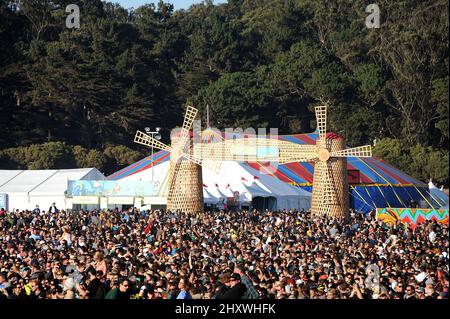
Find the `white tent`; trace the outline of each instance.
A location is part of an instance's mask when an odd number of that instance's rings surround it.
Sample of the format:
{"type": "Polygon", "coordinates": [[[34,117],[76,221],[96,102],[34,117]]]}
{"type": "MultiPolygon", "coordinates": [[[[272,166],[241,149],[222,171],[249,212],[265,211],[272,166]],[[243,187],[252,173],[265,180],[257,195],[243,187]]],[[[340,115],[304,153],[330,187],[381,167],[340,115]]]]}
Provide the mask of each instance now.
{"type": "Polygon", "coordinates": [[[206,185],[212,185],[218,184],[221,192],[229,192],[227,197],[232,197],[234,192],[239,191],[241,200],[252,203],[254,198],[260,198],[264,199],[271,198],[275,200],[273,205],[268,205],[269,208],[278,210],[287,209],[310,209],[311,205],[311,193],[285,183],[263,171],[256,170],[243,163],[231,162],[222,162],[221,169],[218,174],[212,172],[207,169],[203,169],[203,180],[206,185]]]}
{"type": "Polygon", "coordinates": [[[203,190],[204,202],[205,204],[210,206],[212,205],[216,205],[219,200],[219,198],[217,198],[210,193],[207,188],[208,187],[204,187],[203,190]]]}
{"type": "Polygon", "coordinates": [[[237,187],[232,190],[238,191],[240,194],[240,200],[242,204],[246,206],[252,204],[253,198],[259,197],[263,198],[267,198],[272,196],[270,193],[264,190],[257,185],[256,184],[250,185],[245,185],[245,183],[241,182],[242,183],[237,183],[237,187]]]}
{"type": "MultiPolygon", "coordinates": [[[[235,192],[239,192],[240,206],[252,206],[254,199],[260,198],[265,199],[270,199],[272,204],[269,208],[278,210],[287,209],[303,209],[308,210],[311,206],[311,193],[287,184],[272,176],[254,169],[243,163],[233,162],[222,162],[220,172],[215,172],[203,167],[203,181],[204,187],[203,192],[205,200],[205,204],[216,205],[227,198],[234,197],[235,192]]],[[[120,180],[126,181],[129,180],[144,180],[148,181],[152,180],[160,186],[159,196],[161,203],[154,201],[157,199],[152,197],[152,204],[165,204],[165,199],[163,194],[167,194],[167,175],[169,167],[169,161],[165,161],[153,167],[153,170],[149,168],[135,174],[126,177],[120,180]]],[[[269,204],[269,200],[265,201],[269,204]]]]}
{"type": "Polygon", "coordinates": [[[33,209],[37,204],[43,210],[47,210],[54,201],[58,209],[71,208],[73,205],[66,200],[66,193],[68,184],[68,180],[101,180],[105,179],[104,175],[95,168],[87,168],[85,169],[41,170],[0,170],[0,193],[8,194],[8,207],[10,210],[15,209],[33,209]]]}
{"type": "Polygon", "coordinates": [[[210,186],[206,185],[204,187],[204,200],[205,204],[208,204],[213,205],[219,208],[223,208],[227,201],[228,196],[229,197],[233,197],[233,194],[227,191],[228,190],[223,191],[217,186],[214,185],[209,187],[210,186]]]}
{"type": "Polygon", "coordinates": [[[249,167],[245,169],[254,174],[259,173],[255,182],[262,189],[272,194],[277,200],[277,209],[288,209],[295,208],[300,209],[309,210],[311,206],[311,200],[312,196],[311,193],[283,182],[278,179],[266,174],[257,171],[249,167]]]}
{"type": "Polygon", "coordinates": [[[440,189],[430,180],[429,185],[429,190],[433,200],[437,202],[441,206],[440,209],[448,209],[449,207],[449,197],[444,191],[440,189]]]}

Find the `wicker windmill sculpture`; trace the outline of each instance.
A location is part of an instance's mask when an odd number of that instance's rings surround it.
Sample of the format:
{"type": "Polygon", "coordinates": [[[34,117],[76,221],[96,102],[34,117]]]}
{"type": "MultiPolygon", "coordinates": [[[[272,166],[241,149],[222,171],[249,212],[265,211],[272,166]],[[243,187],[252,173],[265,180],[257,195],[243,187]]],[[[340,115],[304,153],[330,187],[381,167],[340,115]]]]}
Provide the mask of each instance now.
{"type": "Polygon", "coordinates": [[[168,174],[167,199],[167,209],[171,211],[175,211],[179,210],[183,212],[192,213],[202,212],[204,208],[202,173],[202,167],[205,167],[214,172],[218,173],[221,167],[219,161],[211,161],[207,159],[200,159],[193,156],[193,141],[190,130],[198,113],[197,109],[189,105],[186,110],[183,125],[180,131],[176,131],[171,137],[171,147],[140,131],[137,131],[134,142],[149,147],[170,152],[170,165],[168,174]]]}
{"type": "Polygon", "coordinates": [[[347,149],[345,147],[345,141],[343,137],[333,133],[327,134],[327,106],[320,106],[315,108],[319,136],[315,145],[301,145],[283,140],[253,137],[227,140],[219,143],[194,146],[194,153],[196,160],[206,159],[216,161],[233,161],[260,162],[269,161],[281,164],[285,164],[297,162],[315,162],[313,183],[312,206],[311,210],[314,215],[326,215],[342,220],[349,214],[349,200],[347,174],[347,157],[372,157],[371,145],[347,149]]]}
{"type": "Polygon", "coordinates": [[[191,155],[192,146],[191,129],[198,111],[198,110],[188,105],[185,115],[183,125],[178,134],[172,134],[171,139],[171,147],[162,143],[141,131],[137,131],[134,141],[139,144],[161,150],[169,151],[171,160],[168,175],[168,180],[167,209],[171,211],[180,210],[184,212],[195,213],[203,211],[203,197],[202,168],[201,170],[202,161],[194,159],[191,155]]]}

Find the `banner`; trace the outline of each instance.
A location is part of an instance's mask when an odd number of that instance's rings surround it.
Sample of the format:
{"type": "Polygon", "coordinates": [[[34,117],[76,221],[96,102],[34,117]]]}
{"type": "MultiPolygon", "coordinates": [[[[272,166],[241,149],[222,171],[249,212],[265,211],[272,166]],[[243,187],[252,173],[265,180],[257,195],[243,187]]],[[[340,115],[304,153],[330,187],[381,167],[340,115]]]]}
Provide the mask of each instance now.
{"type": "Polygon", "coordinates": [[[108,200],[108,204],[117,204],[130,205],[134,205],[134,197],[109,197],[108,200]]]}
{"type": "Polygon", "coordinates": [[[147,197],[156,196],[158,192],[158,189],[152,185],[151,181],[112,181],[102,180],[98,181],[84,180],[80,180],[76,181],[68,181],[67,196],[95,196],[110,197],[115,196],[119,197],[123,196],[128,197],[147,197]]]}
{"type": "Polygon", "coordinates": [[[2,193],[0,195],[0,208],[4,208],[7,212],[8,210],[8,194],[2,193]]]}
{"type": "Polygon", "coordinates": [[[449,221],[449,210],[418,209],[406,208],[383,208],[381,209],[377,209],[377,219],[382,221],[388,224],[392,224],[396,222],[400,222],[409,224],[413,230],[418,224],[423,223],[429,220],[434,220],[440,223],[448,225],[449,221]]]}
{"type": "Polygon", "coordinates": [[[85,204],[98,205],[99,203],[99,197],[93,196],[77,196],[72,198],[72,204],[85,204]]]}

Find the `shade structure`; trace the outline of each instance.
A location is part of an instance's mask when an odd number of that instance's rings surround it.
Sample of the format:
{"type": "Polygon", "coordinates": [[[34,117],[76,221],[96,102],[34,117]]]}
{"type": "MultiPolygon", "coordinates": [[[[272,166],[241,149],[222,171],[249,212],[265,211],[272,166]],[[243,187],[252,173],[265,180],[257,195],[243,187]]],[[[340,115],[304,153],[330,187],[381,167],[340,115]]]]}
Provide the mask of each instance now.
{"type": "MultiPolygon", "coordinates": [[[[375,157],[368,158],[348,157],[347,163],[349,190],[349,207],[365,212],[378,208],[389,207],[401,208],[410,206],[412,201],[425,208],[440,208],[439,200],[431,194],[427,184],[412,177],[380,159],[375,157]]],[[[239,164],[244,170],[252,169],[259,172],[264,172],[263,176],[276,179],[286,185],[308,192],[312,192],[312,184],[314,172],[314,163],[292,163],[284,165],[277,165],[273,163],[258,162],[254,163],[246,163],[240,162],[239,164]]],[[[168,161],[170,154],[165,151],[161,151],[117,172],[107,178],[113,180],[131,178],[135,176],[141,178],[148,175],[147,171],[153,166],[157,166],[168,161]]],[[[269,137],[300,144],[314,145],[319,133],[312,133],[269,137]]],[[[207,130],[202,133],[201,143],[208,143],[220,142],[221,137],[217,131],[207,130]]],[[[203,172],[204,181],[209,173],[204,167],[203,172]]],[[[236,182],[242,177],[235,176],[236,182]]]]}
{"type": "Polygon", "coordinates": [[[214,205],[218,202],[219,199],[214,196],[208,191],[206,187],[205,188],[204,186],[203,191],[204,204],[209,206],[214,205]]]}
{"type": "Polygon", "coordinates": [[[8,194],[9,201],[9,209],[17,209],[21,210],[30,209],[34,209],[38,204],[41,210],[47,210],[54,201],[57,207],[61,209],[72,207],[71,203],[67,203],[66,194],[69,180],[102,180],[106,177],[95,168],[84,168],[82,169],[42,170],[0,170],[0,193],[4,193],[8,194]]]}

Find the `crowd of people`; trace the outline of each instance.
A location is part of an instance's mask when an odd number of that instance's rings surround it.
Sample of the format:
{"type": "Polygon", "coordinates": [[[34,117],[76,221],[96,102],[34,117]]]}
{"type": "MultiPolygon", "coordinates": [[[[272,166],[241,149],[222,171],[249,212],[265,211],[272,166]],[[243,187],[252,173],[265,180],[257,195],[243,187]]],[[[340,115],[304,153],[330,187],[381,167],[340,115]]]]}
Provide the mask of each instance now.
{"type": "Polygon", "coordinates": [[[426,299],[447,299],[449,286],[449,239],[448,226],[431,220],[419,225],[414,230],[404,224],[387,225],[376,219],[373,213],[366,215],[352,210],[347,221],[342,223],[326,217],[316,217],[305,211],[223,211],[188,214],[179,212],[126,210],[62,211],[53,206],[49,210],[11,211],[0,210],[0,299],[426,299]]]}

